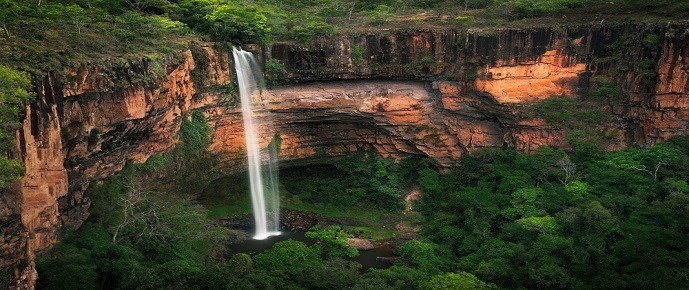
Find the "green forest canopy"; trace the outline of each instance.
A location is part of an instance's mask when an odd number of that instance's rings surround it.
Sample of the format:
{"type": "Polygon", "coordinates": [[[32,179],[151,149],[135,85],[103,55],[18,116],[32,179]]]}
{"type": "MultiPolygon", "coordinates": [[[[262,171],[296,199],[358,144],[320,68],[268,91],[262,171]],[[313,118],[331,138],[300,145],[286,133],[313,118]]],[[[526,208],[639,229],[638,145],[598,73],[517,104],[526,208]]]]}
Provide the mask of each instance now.
{"type": "MultiPolygon", "coordinates": [[[[303,0],[250,0],[242,1],[220,0],[49,0],[0,0],[0,62],[31,72],[42,72],[61,68],[66,65],[78,65],[113,56],[122,57],[137,57],[177,51],[199,37],[231,43],[266,43],[277,40],[292,40],[307,41],[316,37],[331,36],[337,33],[372,29],[394,20],[394,28],[413,27],[420,28],[437,26],[463,28],[474,26],[494,27],[513,20],[564,13],[572,9],[584,9],[580,13],[636,12],[661,17],[674,17],[685,18],[689,16],[689,4],[679,0],[626,0],[616,1],[590,0],[508,0],[504,1],[482,0],[303,0]],[[448,20],[440,15],[451,16],[448,20]]],[[[580,17],[572,17],[571,22],[580,17]]]]}
{"type": "MultiPolygon", "coordinates": [[[[205,217],[208,210],[177,193],[157,190],[155,184],[176,180],[189,173],[174,167],[173,161],[190,156],[185,150],[200,150],[185,146],[169,155],[153,158],[150,164],[130,165],[123,174],[91,189],[88,194],[94,199],[94,214],[83,228],[66,236],[64,242],[39,261],[40,286],[49,288],[107,284],[123,288],[135,286],[155,288],[222,289],[229,284],[245,289],[287,288],[370,289],[440,289],[449,285],[458,285],[467,289],[517,288],[678,289],[689,284],[689,228],[689,137],[677,137],[648,149],[632,149],[604,153],[591,144],[579,143],[569,153],[541,146],[534,154],[521,154],[513,150],[491,149],[466,157],[450,172],[442,173],[434,169],[433,162],[409,159],[392,166],[383,158],[357,153],[332,164],[332,170],[343,170],[337,175],[323,175],[323,170],[294,172],[302,178],[285,178],[282,185],[293,195],[321,204],[340,204],[344,192],[375,191],[375,187],[362,187],[369,183],[380,185],[392,176],[400,177],[406,184],[417,183],[423,193],[423,200],[415,206],[425,220],[420,239],[410,241],[397,249],[399,259],[391,269],[360,272],[358,264],[339,258],[354,254],[342,247],[342,238],[349,236],[336,227],[315,228],[310,235],[322,241],[321,245],[309,246],[297,241],[281,242],[262,254],[217,255],[223,243],[221,227],[205,217]],[[141,191],[155,192],[137,204],[137,222],[118,227],[124,219],[121,200],[141,191]],[[354,164],[370,164],[382,174],[350,170],[354,164]],[[323,196],[313,197],[310,189],[316,185],[323,196]],[[159,218],[144,214],[153,209],[159,210],[159,218]],[[145,230],[152,225],[165,225],[153,232],[145,230]],[[325,176],[329,179],[327,183],[318,182],[325,176]]],[[[341,206],[345,209],[369,205],[373,202],[363,198],[341,206]]],[[[399,213],[393,205],[390,213],[399,213]]],[[[179,184],[170,188],[185,188],[179,184]]]]}

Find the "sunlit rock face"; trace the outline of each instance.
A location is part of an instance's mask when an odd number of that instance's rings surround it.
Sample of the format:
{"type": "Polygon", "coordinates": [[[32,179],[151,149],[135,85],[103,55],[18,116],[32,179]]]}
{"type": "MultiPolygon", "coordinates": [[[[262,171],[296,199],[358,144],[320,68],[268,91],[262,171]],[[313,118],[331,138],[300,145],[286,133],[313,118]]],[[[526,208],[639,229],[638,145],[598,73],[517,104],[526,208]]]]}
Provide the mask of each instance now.
{"type": "Polygon", "coordinates": [[[580,74],[586,71],[586,63],[574,63],[571,56],[565,54],[564,48],[548,51],[532,61],[527,61],[516,64],[505,64],[501,63],[483,68],[481,72],[489,77],[476,79],[475,84],[477,90],[490,94],[500,103],[519,103],[541,99],[551,96],[564,96],[576,94],[576,90],[580,74]]]}
{"type": "MultiPolygon", "coordinates": [[[[445,167],[458,161],[463,154],[487,147],[515,146],[524,150],[532,150],[541,145],[564,145],[561,132],[556,132],[541,121],[517,121],[511,116],[508,108],[491,102],[460,95],[460,83],[445,81],[437,83],[433,90],[433,84],[416,81],[404,81],[361,80],[355,81],[320,82],[281,87],[264,93],[260,111],[256,114],[263,124],[269,124],[276,129],[282,139],[281,160],[316,159],[343,155],[360,147],[371,147],[384,156],[399,158],[413,156],[433,158],[445,167]]],[[[221,112],[214,108],[211,120],[216,129],[211,147],[212,151],[225,152],[226,157],[240,162],[245,150],[240,116],[237,108],[225,108],[221,112]]],[[[274,136],[261,136],[261,146],[266,146],[274,136]]]]}
{"type": "Polygon", "coordinates": [[[637,144],[650,145],[673,136],[689,134],[689,41],[686,33],[680,36],[678,31],[661,42],[660,57],[656,66],[657,80],[653,93],[649,96],[638,96],[633,101],[636,106],[630,112],[630,118],[639,124],[634,135],[637,144]]]}
{"type": "MultiPolygon", "coordinates": [[[[623,93],[617,102],[606,105],[613,121],[594,125],[621,133],[605,148],[618,149],[630,145],[649,146],[675,135],[689,134],[689,36],[686,25],[647,26],[634,24],[615,26],[594,25],[570,27],[492,30],[392,31],[320,39],[308,44],[278,43],[256,50],[261,61],[278,60],[285,64],[289,85],[265,91],[257,117],[277,128],[282,139],[281,160],[316,162],[326,157],[341,155],[358,147],[371,147],[383,155],[398,158],[409,156],[430,157],[447,167],[463,156],[485,147],[514,148],[528,153],[542,145],[568,148],[567,132],[551,126],[537,116],[524,116],[519,108],[535,101],[555,96],[582,97],[595,86],[595,79],[602,76],[614,81],[623,93]],[[660,36],[656,49],[645,45],[643,39],[652,34],[660,36]],[[617,39],[631,39],[624,47],[610,48],[617,39]],[[653,65],[645,75],[638,64],[643,60],[653,65]]],[[[54,244],[60,226],[78,227],[88,216],[89,201],[82,195],[90,183],[119,172],[127,160],[142,162],[153,154],[166,152],[175,146],[182,118],[193,110],[203,110],[213,129],[211,151],[222,153],[224,170],[243,170],[245,146],[241,114],[237,103],[223,93],[234,77],[228,51],[208,44],[162,59],[120,61],[67,69],[37,77],[37,101],[27,107],[22,129],[17,132],[18,147],[11,155],[26,163],[26,176],[0,195],[0,267],[10,268],[14,285],[31,289],[35,279],[33,257],[54,244]]],[[[263,148],[274,136],[259,136],[263,148]]]]}

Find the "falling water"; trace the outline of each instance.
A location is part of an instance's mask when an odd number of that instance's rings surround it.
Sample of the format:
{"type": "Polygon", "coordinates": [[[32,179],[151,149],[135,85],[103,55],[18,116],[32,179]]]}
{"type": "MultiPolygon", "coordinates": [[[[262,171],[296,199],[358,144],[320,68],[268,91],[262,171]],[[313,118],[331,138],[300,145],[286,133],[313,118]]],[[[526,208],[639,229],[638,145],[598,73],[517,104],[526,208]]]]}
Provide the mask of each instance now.
{"type": "Polygon", "coordinates": [[[235,61],[235,69],[237,73],[245,133],[251,194],[256,228],[254,239],[264,239],[270,236],[279,235],[279,198],[277,168],[277,163],[279,140],[279,136],[275,136],[267,148],[266,161],[262,167],[261,154],[257,137],[259,128],[265,130],[264,134],[271,133],[269,128],[265,123],[258,127],[253,117],[253,103],[260,102],[262,90],[261,83],[262,77],[256,61],[251,53],[233,48],[233,54],[235,61]]]}

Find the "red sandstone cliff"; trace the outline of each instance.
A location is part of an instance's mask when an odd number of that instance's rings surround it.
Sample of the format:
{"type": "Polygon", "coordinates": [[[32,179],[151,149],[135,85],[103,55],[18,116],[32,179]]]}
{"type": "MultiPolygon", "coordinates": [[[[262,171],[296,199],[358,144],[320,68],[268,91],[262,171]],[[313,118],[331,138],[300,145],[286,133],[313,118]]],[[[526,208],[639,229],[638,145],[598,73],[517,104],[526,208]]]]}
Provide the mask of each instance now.
{"type": "MultiPolygon", "coordinates": [[[[319,40],[309,45],[276,44],[261,51],[262,60],[278,59],[286,64],[289,79],[296,84],[271,90],[264,96],[258,117],[276,127],[282,138],[281,159],[294,160],[341,154],[360,145],[370,145],[382,154],[395,157],[415,155],[431,157],[446,165],[456,162],[461,155],[486,147],[508,147],[529,151],[541,145],[567,147],[567,131],[547,125],[542,119],[524,116],[519,109],[524,103],[553,96],[584,96],[592,86],[592,77],[603,76],[614,79],[624,92],[619,101],[610,105],[611,116],[606,123],[595,125],[623,132],[609,143],[609,148],[619,148],[629,143],[645,146],[689,131],[689,37],[686,32],[689,25],[663,26],[587,26],[568,28],[537,28],[524,30],[474,31],[401,31],[319,40]],[[650,59],[655,61],[656,78],[650,83],[640,77],[641,71],[634,63],[650,59]],[[622,51],[626,58],[612,57],[608,44],[621,37],[632,40],[622,51]],[[656,54],[641,41],[649,34],[660,35],[656,54]]],[[[37,102],[29,106],[15,155],[26,163],[26,176],[0,196],[0,267],[13,269],[13,280],[17,288],[31,288],[35,278],[33,257],[56,242],[56,232],[62,226],[78,227],[88,216],[89,200],[82,195],[90,182],[112,175],[122,168],[126,160],[143,161],[153,154],[167,151],[174,146],[182,117],[191,110],[202,109],[214,128],[212,150],[223,153],[225,169],[237,168],[243,162],[244,142],[240,109],[219,88],[231,82],[233,75],[227,51],[203,45],[172,59],[130,61],[124,64],[71,68],[49,74],[39,81],[37,102]]],[[[264,146],[273,136],[261,136],[264,146]]]]}

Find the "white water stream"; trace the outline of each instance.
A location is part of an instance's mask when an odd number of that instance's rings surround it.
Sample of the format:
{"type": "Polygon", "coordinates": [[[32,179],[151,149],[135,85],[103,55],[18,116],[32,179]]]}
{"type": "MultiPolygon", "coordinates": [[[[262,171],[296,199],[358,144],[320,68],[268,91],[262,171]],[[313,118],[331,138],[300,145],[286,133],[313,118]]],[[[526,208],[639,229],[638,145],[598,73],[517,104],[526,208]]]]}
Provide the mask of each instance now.
{"type": "Polygon", "coordinates": [[[254,216],[256,226],[254,239],[261,240],[279,234],[279,203],[277,154],[276,141],[270,142],[263,163],[258,136],[273,136],[274,131],[266,123],[256,124],[254,119],[255,105],[260,102],[263,89],[261,85],[262,76],[258,65],[252,53],[246,51],[233,48],[234,63],[237,74],[245,134],[248,163],[248,169],[254,216]],[[256,130],[265,130],[260,133],[256,130]]]}

